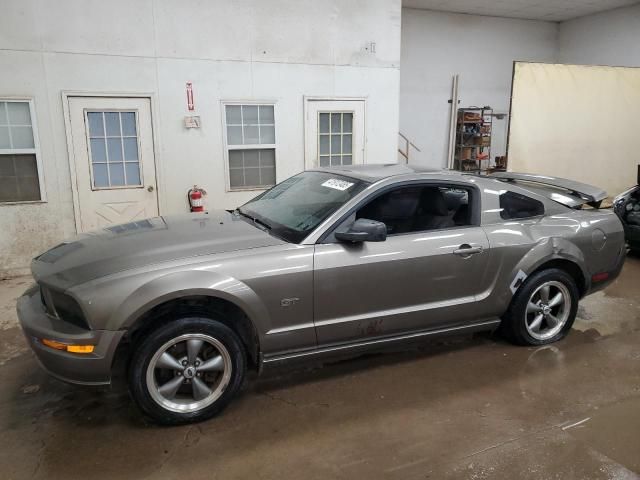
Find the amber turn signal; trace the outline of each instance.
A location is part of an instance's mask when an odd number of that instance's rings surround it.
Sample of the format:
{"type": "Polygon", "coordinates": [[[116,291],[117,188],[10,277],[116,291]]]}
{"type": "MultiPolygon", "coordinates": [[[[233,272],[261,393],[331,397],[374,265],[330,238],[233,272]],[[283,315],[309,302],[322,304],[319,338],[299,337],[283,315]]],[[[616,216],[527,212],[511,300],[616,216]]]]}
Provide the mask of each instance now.
{"type": "Polygon", "coordinates": [[[82,354],[91,353],[94,351],[94,345],[71,345],[62,343],[54,340],[46,339],[40,339],[41,343],[53,349],[70,352],[71,353],[78,353],[82,354]]]}
{"type": "Polygon", "coordinates": [[[92,353],[94,349],[94,345],[69,345],[65,348],[68,352],[77,353],[92,353]]]}

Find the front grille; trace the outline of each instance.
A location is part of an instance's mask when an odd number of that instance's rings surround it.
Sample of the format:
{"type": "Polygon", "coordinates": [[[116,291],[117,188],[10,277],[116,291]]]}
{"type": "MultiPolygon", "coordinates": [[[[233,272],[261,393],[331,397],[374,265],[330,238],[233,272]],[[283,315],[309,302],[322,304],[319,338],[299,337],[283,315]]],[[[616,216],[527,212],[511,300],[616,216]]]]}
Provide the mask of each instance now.
{"type": "Polygon", "coordinates": [[[45,309],[46,313],[52,316],[56,316],[55,311],[52,305],[50,300],[48,298],[48,290],[44,287],[40,286],[40,293],[41,301],[45,309]]]}

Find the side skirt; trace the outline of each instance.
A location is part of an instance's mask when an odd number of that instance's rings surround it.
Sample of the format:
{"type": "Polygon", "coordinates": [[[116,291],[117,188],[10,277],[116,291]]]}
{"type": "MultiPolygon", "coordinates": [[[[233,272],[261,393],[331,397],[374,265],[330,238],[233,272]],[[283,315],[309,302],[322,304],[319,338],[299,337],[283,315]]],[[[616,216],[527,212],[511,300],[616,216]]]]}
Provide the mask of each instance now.
{"type": "Polygon", "coordinates": [[[344,344],[337,344],[305,350],[267,355],[261,354],[259,372],[264,369],[298,361],[313,360],[327,357],[347,355],[370,351],[397,343],[408,342],[412,340],[418,340],[425,337],[434,337],[494,330],[500,323],[500,319],[496,318],[480,322],[466,325],[426,331],[422,331],[388,337],[366,340],[344,344]]]}

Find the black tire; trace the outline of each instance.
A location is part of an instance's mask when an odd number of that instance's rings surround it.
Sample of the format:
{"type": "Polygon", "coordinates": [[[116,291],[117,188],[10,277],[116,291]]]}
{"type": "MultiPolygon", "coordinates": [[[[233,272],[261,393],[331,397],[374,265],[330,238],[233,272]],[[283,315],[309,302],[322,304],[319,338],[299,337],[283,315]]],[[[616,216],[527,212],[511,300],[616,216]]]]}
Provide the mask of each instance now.
{"type": "MultiPolygon", "coordinates": [[[[143,412],[157,423],[165,425],[175,425],[199,422],[210,418],[221,412],[239,391],[244,381],[246,370],[246,355],[244,346],[236,333],[220,322],[209,318],[183,316],[172,320],[145,334],[143,338],[135,345],[129,366],[128,375],[129,391],[135,402],[143,412]],[[196,411],[186,412],[177,412],[165,407],[155,400],[148,387],[147,373],[150,363],[158,351],[169,342],[186,335],[193,334],[214,338],[226,349],[226,365],[230,365],[230,377],[223,373],[211,374],[225,376],[225,383],[221,384],[219,396],[211,403],[196,411]]],[[[168,375],[182,376],[186,379],[186,373],[174,373],[170,369],[168,375]]],[[[180,389],[187,389],[187,379],[180,389]]],[[[163,375],[168,374],[162,371],[163,375]]]]}
{"type": "Polygon", "coordinates": [[[565,337],[572,326],[577,313],[579,297],[579,291],[573,278],[563,270],[555,268],[550,268],[531,275],[518,290],[514,296],[508,309],[502,320],[499,331],[512,342],[519,345],[530,345],[537,346],[553,343],[565,337]],[[559,282],[565,286],[571,302],[566,321],[560,330],[551,337],[542,339],[534,338],[527,328],[527,307],[532,296],[537,289],[548,282],[559,282]]]}

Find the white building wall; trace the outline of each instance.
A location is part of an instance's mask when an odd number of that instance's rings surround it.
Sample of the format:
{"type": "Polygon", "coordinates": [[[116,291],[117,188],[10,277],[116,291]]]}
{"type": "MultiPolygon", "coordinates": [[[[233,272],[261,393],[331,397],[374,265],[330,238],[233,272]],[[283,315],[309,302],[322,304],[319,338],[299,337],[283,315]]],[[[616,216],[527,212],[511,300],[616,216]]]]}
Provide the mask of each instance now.
{"type": "Polygon", "coordinates": [[[0,275],[24,272],[33,255],[76,232],[61,92],[143,93],[151,95],[156,139],[155,148],[160,214],[186,212],[186,190],[195,183],[208,190],[208,208],[234,208],[259,192],[225,192],[224,160],[221,100],[272,100],[276,102],[277,174],[278,181],[304,169],[303,96],[366,97],[366,134],[365,159],[370,164],[396,161],[398,122],[401,0],[234,0],[193,0],[188,2],[173,0],[59,0],[3,0],[0,18],[0,96],[26,96],[34,99],[45,183],[46,203],[0,206],[0,275]],[[186,114],[201,115],[202,128],[198,130],[185,130],[181,122],[186,114]],[[185,98],[185,82],[193,82],[196,110],[188,113],[185,98]],[[375,53],[368,47],[375,42],[375,53]]]}
{"type": "MultiPolygon", "coordinates": [[[[449,99],[451,95],[452,75],[459,74],[459,98],[461,107],[490,105],[497,112],[509,112],[513,60],[551,62],[556,60],[558,24],[549,22],[520,20],[410,9],[402,9],[402,63],[400,95],[400,131],[407,136],[421,149],[421,153],[411,151],[410,162],[440,169],[446,165],[448,139],[449,99]]],[[[505,154],[506,148],[507,118],[503,120],[494,120],[491,157],[505,154]]]]}
{"type": "Polygon", "coordinates": [[[559,31],[558,54],[560,63],[640,67],[640,4],[631,7],[621,8],[564,22],[560,26],[559,31]]]}

